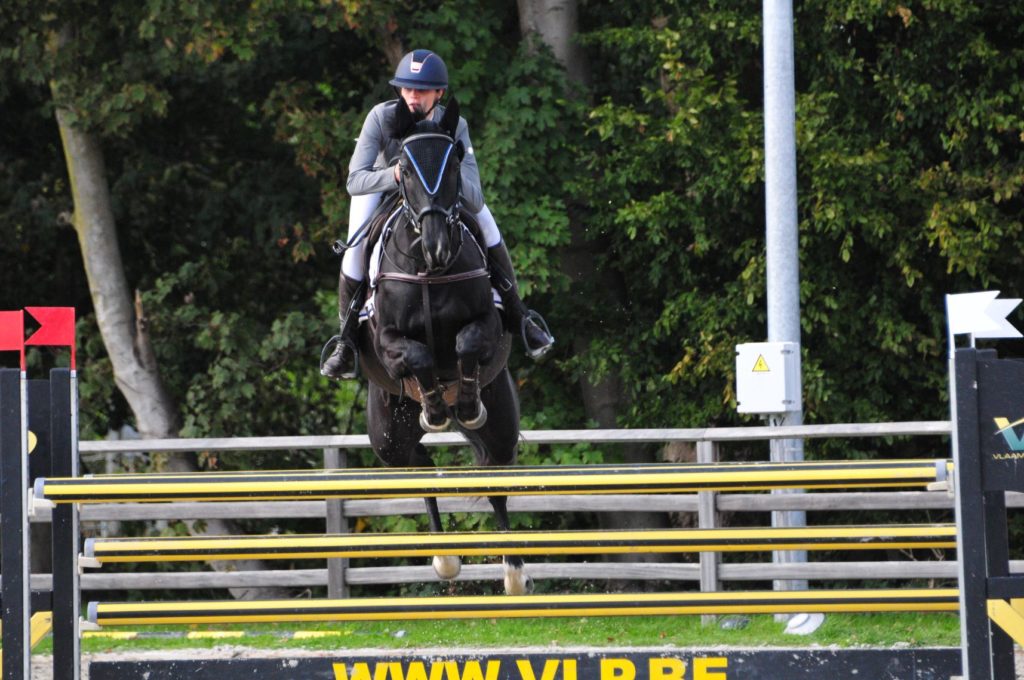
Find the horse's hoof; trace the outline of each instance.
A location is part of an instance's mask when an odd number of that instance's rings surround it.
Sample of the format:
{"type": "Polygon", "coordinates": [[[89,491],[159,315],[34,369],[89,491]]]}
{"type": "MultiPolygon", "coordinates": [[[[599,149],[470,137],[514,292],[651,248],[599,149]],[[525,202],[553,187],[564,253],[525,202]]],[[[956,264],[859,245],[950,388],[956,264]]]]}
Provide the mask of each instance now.
{"type": "Polygon", "coordinates": [[[447,555],[449,556],[434,556],[432,563],[433,568],[438,577],[443,580],[453,580],[458,576],[461,570],[461,559],[457,556],[447,555]]]}
{"type": "Polygon", "coordinates": [[[440,424],[434,425],[430,423],[426,411],[421,411],[419,421],[422,429],[427,432],[442,432],[448,429],[450,425],[450,418],[446,417],[444,419],[440,424]]]}
{"type": "Polygon", "coordinates": [[[486,423],[488,415],[485,405],[481,402],[479,405],[479,412],[476,417],[468,420],[459,420],[459,424],[466,429],[471,430],[475,430],[481,428],[486,423]]]}
{"type": "Polygon", "coordinates": [[[534,584],[533,579],[524,572],[523,567],[510,567],[505,564],[505,571],[504,584],[506,594],[514,596],[531,594],[534,589],[534,584]]]}

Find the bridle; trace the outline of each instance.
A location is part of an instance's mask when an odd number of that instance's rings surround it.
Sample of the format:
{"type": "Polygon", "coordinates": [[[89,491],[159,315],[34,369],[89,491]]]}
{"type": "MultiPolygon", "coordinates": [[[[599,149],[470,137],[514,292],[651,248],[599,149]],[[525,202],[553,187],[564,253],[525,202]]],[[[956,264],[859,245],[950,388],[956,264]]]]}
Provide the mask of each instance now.
{"type": "Polygon", "coordinates": [[[446,173],[451,156],[455,149],[455,143],[449,135],[433,132],[426,132],[413,135],[402,141],[401,154],[414,169],[419,180],[430,198],[429,202],[418,211],[414,210],[408,198],[404,181],[399,183],[399,190],[403,206],[403,212],[417,234],[421,234],[423,217],[431,213],[438,213],[443,216],[449,229],[453,231],[459,220],[461,188],[461,173],[457,175],[456,199],[451,206],[446,207],[438,204],[435,198],[446,173]],[[442,161],[432,188],[430,182],[425,176],[420,163],[409,145],[414,142],[427,140],[428,139],[438,139],[447,143],[442,161]]]}

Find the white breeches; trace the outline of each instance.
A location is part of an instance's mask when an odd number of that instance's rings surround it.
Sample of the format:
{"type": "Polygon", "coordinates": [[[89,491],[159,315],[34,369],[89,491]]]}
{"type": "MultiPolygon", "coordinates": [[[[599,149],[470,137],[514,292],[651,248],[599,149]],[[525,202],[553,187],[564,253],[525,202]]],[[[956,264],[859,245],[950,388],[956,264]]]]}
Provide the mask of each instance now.
{"type": "MultiPolygon", "coordinates": [[[[351,196],[348,238],[352,237],[358,228],[366,222],[380,203],[381,199],[381,193],[351,196]]],[[[364,265],[366,241],[362,240],[358,245],[347,250],[344,255],[342,265],[344,275],[354,280],[363,280],[366,274],[364,265]]],[[[485,204],[482,209],[474,215],[480,227],[487,249],[501,243],[501,236],[495,219],[485,204]]]]}

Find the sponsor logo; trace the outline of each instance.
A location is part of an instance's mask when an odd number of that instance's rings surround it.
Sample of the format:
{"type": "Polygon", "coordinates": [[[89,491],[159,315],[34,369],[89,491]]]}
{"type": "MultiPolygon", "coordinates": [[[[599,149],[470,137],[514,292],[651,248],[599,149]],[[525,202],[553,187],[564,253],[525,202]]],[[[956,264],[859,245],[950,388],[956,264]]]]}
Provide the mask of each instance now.
{"type": "Polygon", "coordinates": [[[995,434],[1001,435],[1009,449],[1014,452],[1024,452],[1024,440],[1017,433],[1014,428],[1024,423],[1024,418],[1019,419],[1011,423],[1008,418],[997,417],[993,419],[997,428],[995,434]]]}
{"type": "Polygon", "coordinates": [[[357,662],[353,663],[338,662],[332,663],[335,680],[628,680],[634,680],[638,677],[646,677],[652,680],[727,680],[728,659],[724,657],[695,657],[687,661],[679,658],[650,658],[645,660],[611,657],[594,660],[596,667],[586,666],[586,678],[576,659],[506,659],[503,665],[503,659],[414,661],[357,662]]]}

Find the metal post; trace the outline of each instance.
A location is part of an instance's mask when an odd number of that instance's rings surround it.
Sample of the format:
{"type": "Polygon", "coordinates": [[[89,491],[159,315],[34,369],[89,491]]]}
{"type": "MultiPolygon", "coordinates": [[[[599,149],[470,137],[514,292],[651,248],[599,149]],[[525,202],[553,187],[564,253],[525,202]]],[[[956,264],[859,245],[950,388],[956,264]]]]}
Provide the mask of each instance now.
{"type": "MultiPolygon", "coordinates": [[[[797,361],[799,367],[800,319],[795,125],[795,94],[792,0],[763,0],[766,222],[767,309],[769,342],[792,342],[798,344],[797,361]]],[[[772,440],[770,460],[780,462],[803,461],[803,440],[772,440]]],[[[772,513],[772,526],[806,526],[806,514],[802,511],[777,511],[772,513]]],[[[802,425],[802,399],[798,399],[791,410],[769,422],[773,425],[802,425]]],[[[806,551],[775,552],[773,558],[777,562],[807,562],[806,551]]],[[[776,581],[776,588],[806,589],[807,581],[776,581]]],[[[800,372],[798,368],[798,394],[802,394],[800,372]]]]}
{"type": "MultiPolygon", "coordinates": [[[[702,592],[718,592],[720,585],[718,574],[718,566],[721,555],[717,552],[701,552],[699,557],[700,571],[700,587],[702,592]]],[[[710,529],[717,528],[716,491],[699,491],[697,495],[698,505],[698,528],[703,529],[710,529]]],[[[709,441],[699,441],[696,445],[696,455],[698,463],[709,464],[717,462],[718,458],[717,443],[709,441]]],[[[717,618],[715,615],[702,615],[702,624],[707,625],[714,623],[717,618]]]]}
{"type": "MultiPolygon", "coordinates": [[[[348,564],[348,558],[331,558],[327,560],[328,580],[328,597],[332,599],[345,598],[349,596],[345,575],[348,564]]],[[[326,531],[330,534],[348,533],[349,529],[344,510],[344,500],[326,500],[326,531]]],[[[324,448],[324,469],[338,469],[347,467],[347,455],[335,447],[324,448]]]]}
{"type": "Polygon", "coordinates": [[[956,531],[961,631],[962,669],[963,677],[972,680],[986,680],[992,677],[992,664],[987,606],[986,567],[986,532],[982,487],[979,441],[977,367],[975,350],[957,350],[951,359],[950,389],[951,421],[953,425],[954,486],[956,498],[956,531]]]}
{"type": "MultiPolygon", "coordinates": [[[[79,509],[77,504],[59,504],[52,513],[53,599],[53,659],[55,680],[79,680],[81,666],[79,625],[81,596],[78,563],[80,548],[79,509]]],[[[78,457],[77,386],[76,372],[68,369],[53,369],[50,375],[50,418],[52,474],[58,477],[76,477],[80,474],[78,457]]]]}
{"type": "Polygon", "coordinates": [[[0,514],[0,534],[2,541],[0,552],[0,597],[2,601],[2,680],[23,680],[30,677],[30,589],[27,502],[28,470],[26,407],[26,384],[24,372],[14,369],[0,369],[0,514]]]}

